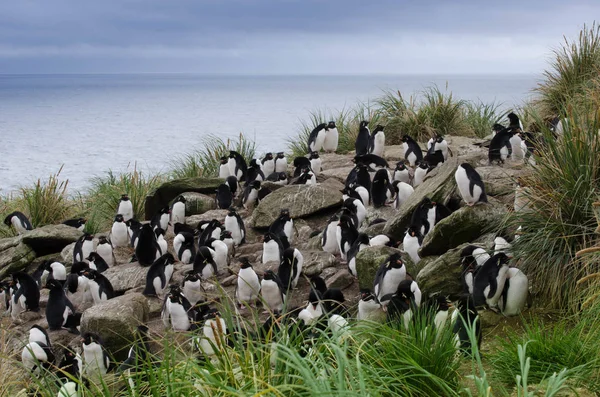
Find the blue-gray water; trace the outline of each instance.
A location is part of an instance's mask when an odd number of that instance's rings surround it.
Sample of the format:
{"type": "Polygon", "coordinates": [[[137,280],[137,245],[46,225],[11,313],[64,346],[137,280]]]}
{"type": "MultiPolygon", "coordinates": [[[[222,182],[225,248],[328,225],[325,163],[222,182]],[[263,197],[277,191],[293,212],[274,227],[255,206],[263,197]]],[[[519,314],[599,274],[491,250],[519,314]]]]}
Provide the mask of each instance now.
{"type": "Polygon", "coordinates": [[[57,171],[64,164],[61,176],[69,179],[70,190],[82,190],[87,186],[90,178],[107,170],[124,171],[136,162],[139,169],[155,171],[168,171],[171,159],[200,145],[203,137],[209,133],[235,138],[240,132],[257,141],[258,152],[286,150],[286,140],[296,135],[301,119],[306,119],[310,110],[319,109],[336,110],[378,97],[384,89],[399,90],[407,97],[435,83],[444,90],[446,83],[455,96],[463,99],[502,102],[507,109],[527,99],[537,80],[534,75],[480,76],[286,76],[240,77],[185,75],[0,75],[0,194],[4,194],[57,171]]]}

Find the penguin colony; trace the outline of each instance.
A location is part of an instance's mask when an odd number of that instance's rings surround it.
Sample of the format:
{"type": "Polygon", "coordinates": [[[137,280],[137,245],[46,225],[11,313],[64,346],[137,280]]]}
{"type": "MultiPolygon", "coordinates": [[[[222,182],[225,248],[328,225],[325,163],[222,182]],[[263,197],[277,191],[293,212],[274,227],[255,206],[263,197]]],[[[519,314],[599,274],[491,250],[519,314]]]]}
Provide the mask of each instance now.
{"type": "MultiPolygon", "coordinates": [[[[22,351],[22,364],[36,377],[49,367],[57,371],[61,382],[59,396],[77,396],[79,384],[71,379],[96,379],[114,368],[126,376],[132,388],[137,364],[150,355],[148,327],[140,325],[126,361],[119,364],[110,359],[100,335],[89,333],[82,335],[78,352],[65,347],[62,362],[56,363],[48,331],[65,329],[79,335],[80,308],[87,304],[97,305],[116,296],[111,283],[102,273],[117,264],[113,250],[117,247],[133,247],[135,261],[148,269],[144,294],[162,300],[161,320],[166,330],[192,332],[191,348],[208,357],[218,353],[221,339],[241,330],[229,329],[217,309],[207,300],[203,285],[231,264],[236,249],[246,243],[246,227],[233,203],[251,209],[271,192],[260,184],[264,181],[285,184],[315,184],[322,167],[319,152],[336,152],[339,135],[334,121],[317,125],[309,135],[307,156],[293,159],[293,172],[288,174],[288,161],[283,153],[268,153],[261,159],[252,159],[249,163],[236,151],[220,158],[219,175],[224,181],[215,192],[216,207],[228,210],[226,218],[200,222],[195,229],[185,224],[185,197],[179,196],[153,216],[149,224],[137,221],[129,198],[125,193],[119,201],[110,234],[97,239],[86,233],[76,242],[69,270],[60,262],[45,261],[31,274],[16,272],[0,284],[3,309],[16,322],[24,311],[40,311],[40,288],[50,290],[45,312],[48,329],[33,325],[22,351]],[[194,266],[179,285],[170,282],[177,262],[194,266]],[[170,247],[164,236],[171,229],[175,236],[170,247]]],[[[485,307],[508,316],[518,315],[525,307],[529,288],[527,276],[513,265],[510,243],[498,235],[492,253],[477,245],[469,245],[461,253],[463,295],[457,296],[453,316],[447,315],[453,304],[444,295],[424,296],[400,254],[391,254],[380,266],[375,276],[372,289],[361,289],[357,313],[351,316],[342,290],[328,287],[320,276],[312,276],[305,306],[291,307],[287,304],[302,275],[304,258],[302,252],[294,246],[294,222],[289,210],[282,208],[279,215],[263,236],[262,263],[275,261],[279,266],[259,276],[247,257],[237,257],[236,314],[256,310],[260,304],[269,316],[255,338],[283,319],[285,324],[303,329],[316,325],[336,333],[346,332],[350,319],[399,322],[408,330],[416,311],[431,308],[435,313],[434,328],[451,327],[455,333],[457,349],[470,350],[465,324],[475,327],[480,342],[482,329],[475,321],[478,308],[485,307]]],[[[401,137],[405,157],[392,168],[383,157],[385,143],[384,126],[378,125],[371,133],[368,120],[359,125],[353,168],[345,180],[342,209],[330,218],[320,233],[321,249],[341,258],[352,275],[357,277],[356,256],[364,248],[376,246],[402,247],[414,263],[420,262],[419,251],[423,239],[443,219],[452,214],[452,209],[426,197],[418,204],[402,240],[384,234],[372,236],[360,232],[369,206],[400,208],[427,178],[427,174],[445,162],[452,153],[442,135],[433,135],[424,151],[408,134],[401,137]]],[[[509,113],[509,127],[495,125],[489,147],[489,163],[501,163],[509,159],[528,162],[535,145],[521,127],[517,115],[509,113]]],[[[487,197],[482,178],[470,164],[459,164],[455,174],[456,186],[466,206],[486,205],[487,197]]],[[[4,223],[21,234],[33,229],[25,214],[15,212],[6,216],[4,223]]],[[[65,220],[68,225],[83,231],[86,219],[65,220]]]]}

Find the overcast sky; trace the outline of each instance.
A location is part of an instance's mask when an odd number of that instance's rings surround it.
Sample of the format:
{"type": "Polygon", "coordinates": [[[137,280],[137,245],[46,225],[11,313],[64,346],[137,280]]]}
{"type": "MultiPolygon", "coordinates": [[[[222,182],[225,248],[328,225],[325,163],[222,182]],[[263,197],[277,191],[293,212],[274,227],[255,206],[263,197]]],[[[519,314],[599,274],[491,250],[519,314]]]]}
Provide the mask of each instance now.
{"type": "Polygon", "coordinates": [[[482,1],[316,0],[261,1],[253,0],[19,0],[0,2],[0,73],[117,73],[162,72],[258,74],[472,73],[539,73],[549,58],[551,49],[559,45],[563,36],[575,37],[584,23],[592,24],[594,16],[600,16],[600,1],[506,1],[489,3],[482,1]]]}

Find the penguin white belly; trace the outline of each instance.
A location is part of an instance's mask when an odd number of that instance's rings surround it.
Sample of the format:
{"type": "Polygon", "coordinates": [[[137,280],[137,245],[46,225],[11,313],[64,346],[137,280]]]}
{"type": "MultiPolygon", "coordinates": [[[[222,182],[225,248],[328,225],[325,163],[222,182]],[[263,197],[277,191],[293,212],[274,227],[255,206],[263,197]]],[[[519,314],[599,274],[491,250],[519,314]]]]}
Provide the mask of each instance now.
{"type": "Polygon", "coordinates": [[[477,266],[483,266],[483,265],[486,261],[490,259],[490,255],[483,249],[482,248],[478,248],[474,250],[473,251],[472,255],[475,260],[476,260],[477,264],[477,266]]]}
{"type": "Polygon", "coordinates": [[[262,165],[262,170],[265,176],[266,177],[267,177],[272,174],[275,170],[274,161],[272,160],[266,160],[262,165]]]}
{"type": "Polygon", "coordinates": [[[324,129],[323,129],[318,132],[318,133],[314,143],[314,149],[311,151],[316,151],[318,152],[322,150],[326,134],[324,129]]]}
{"type": "Polygon", "coordinates": [[[437,143],[436,142],[436,146],[435,150],[441,150],[445,162],[448,158],[448,145],[446,140],[441,141],[443,142],[437,143]]]}
{"type": "Polygon", "coordinates": [[[413,314],[411,309],[409,309],[405,311],[402,316],[403,318],[403,323],[406,330],[408,330],[412,317],[413,314]]]}
{"type": "Polygon", "coordinates": [[[380,304],[376,303],[373,299],[367,301],[361,300],[359,301],[357,319],[360,320],[368,320],[373,321],[378,318],[381,317],[383,312],[380,304]]]}
{"type": "Polygon", "coordinates": [[[17,232],[18,234],[22,234],[26,232],[27,230],[22,224],[20,220],[17,216],[13,216],[10,220],[14,228],[17,232]]]}
{"type": "Polygon", "coordinates": [[[386,295],[390,295],[390,297],[386,298],[386,304],[391,298],[391,294],[395,293],[398,287],[398,284],[403,281],[406,277],[406,271],[404,267],[400,268],[392,268],[388,270],[385,274],[381,283],[378,287],[377,296],[382,304],[385,302],[381,302],[381,298],[386,295]]]}
{"type": "Polygon", "coordinates": [[[403,156],[405,159],[409,148],[408,144],[405,142],[402,143],[403,151],[403,156]]]}
{"type": "Polygon", "coordinates": [[[406,233],[403,242],[403,247],[404,251],[408,253],[412,261],[416,264],[421,260],[418,254],[418,250],[420,247],[417,237],[413,237],[406,233]]]}
{"type": "Polygon", "coordinates": [[[413,167],[415,166],[417,161],[417,157],[415,153],[411,152],[410,152],[406,158],[406,159],[409,163],[410,166],[413,167]]]}
{"type": "Polygon", "coordinates": [[[509,151],[507,147],[506,146],[502,146],[500,150],[500,152],[501,160],[504,161],[508,158],[509,154],[509,151]]]}
{"type": "Polygon", "coordinates": [[[278,159],[276,163],[275,164],[275,171],[278,172],[287,172],[287,161],[284,157],[283,159],[278,159]]]}
{"type": "Polygon", "coordinates": [[[11,299],[11,318],[15,321],[17,320],[19,315],[24,312],[26,311],[26,299],[24,295],[21,295],[16,301],[12,295],[11,299]]]}
{"type": "Polygon", "coordinates": [[[326,240],[324,246],[322,243],[322,247],[325,252],[328,252],[334,255],[340,252],[339,249],[339,244],[337,240],[337,232],[336,234],[338,220],[333,222],[331,222],[327,225],[326,234],[326,240]]]}
{"type": "Polygon", "coordinates": [[[186,249],[182,254],[180,260],[183,264],[190,264],[192,261],[192,253],[190,249],[186,249]]]}
{"type": "Polygon", "coordinates": [[[354,203],[356,205],[357,209],[357,213],[356,213],[358,221],[358,227],[360,227],[366,218],[367,216],[367,211],[365,207],[362,202],[359,201],[361,200],[355,200],[354,203]]]}
{"type": "Polygon", "coordinates": [[[157,242],[159,246],[161,255],[167,254],[168,248],[167,242],[162,235],[160,235],[157,240],[157,242]]]}
{"type": "Polygon", "coordinates": [[[427,173],[427,170],[417,167],[415,170],[413,182],[413,187],[415,188],[422,184],[427,173]]]}
{"type": "Polygon", "coordinates": [[[501,303],[502,313],[506,316],[514,316],[519,314],[524,309],[528,294],[528,278],[523,272],[516,268],[509,268],[507,275],[507,281],[509,284],[506,296],[506,301],[501,303]]]}
{"type": "Polygon", "coordinates": [[[321,171],[321,159],[319,158],[315,159],[310,160],[311,168],[316,177],[318,175],[319,175],[321,171]]]}
{"type": "Polygon", "coordinates": [[[179,252],[183,243],[185,240],[184,236],[180,234],[178,234],[174,237],[173,241],[173,245],[175,253],[179,254],[179,252]]]}
{"type": "Polygon", "coordinates": [[[181,304],[173,304],[168,298],[167,301],[166,309],[169,313],[171,326],[174,330],[179,331],[187,331],[190,326],[190,321],[187,313],[181,304]]]}
{"type": "Polygon", "coordinates": [[[225,179],[231,175],[230,173],[229,164],[221,164],[219,168],[219,178],[225,179]]]}
{"type": "Polygon", "coordinates": [[[510,138],[510,142],[512,150],[512,160],[517,161],[523,160],[525,155],[525,154],[521,145],[522,144],[522,140],[519,136],[515,134],[510,138]]]}
{"type": "Polygon", "coordinates": [[[236,217],[232,216],[226,216],[224,224],[225,224],[225,229],[230,232],[231,232],[232,237],[235,245],[239,245],[243,239],[242,232],[238,224],[236,217]]]}
{"type": "Polygon", "coordinates": [[[497,254],[501,252],[505,253],[510,259],[513,256],[511,251],[512,245],[505,240],[504,238],[500,237],[496,237],[494,241],[495,246],[494,247],[494,254],[497,254]]]}
{"type": "Polygon", "coordinates": [[[322,316],[323,312],[322,304],[318,303],[315,308],[311,303],[309,303],[306,308],[306,309],[312,317],[313,319],[317,319],[322,316]]]}
{"type": "Polygon", "coordinates": [[[79,397],[80,395],[78,392],[78,384],[72,381],[68,381],[62,385],[57,395],[57,397],[79,397]]]}
{"type": "Polygon", "coordinates": [[[183,293],[193,307],[197,302],[204,300],[203,293],[200,280],[193,282],[189,281],[185,281],[183,287],[183,293]]]}
{"type": "Polygon", "coordinates": [[[303,263],[303,256],[299,250],[295,248],[294,253],[294,257],[296,260],[296,274],[293,280],[292,281],[292,288],[296,288],[300,275],[302,271],[303,263]]]}
{"type": "Polygon", "coordinates": [[[123,222],[115,222],[112,227],[111,232],[110,238],[111,242],[114,247],[126,247],[128,244],[128,232],[126,224],[123,222]]]}
{"type": "Polygon", "coordinates": [[[128,201],[120,201],[120,203],[118,207],[117,214],[121,214],[122,215],[125,222],[133,218],[133,206],[131,200],[126,200],[128,201]]]}
{"type": "Polygon", "coordinates": [[[274,261],[279,262],[280,258],[279,246],[277,242],[273,240],[271,240],[263,244],[262,264],[266,263],[270,261],[274,261]]]}
{"type": "Polygon", "coordinates": [[[237,179],[236,173],[237,163],[235,159],[233,158],[229,158],[227,165],[228,165],[229,173],[230,176],[235,176],[237,179]]]}
{"type": "Polygon", "coordinates": [[[441,310],[436,313],[434,320],[434,324],[436,331],[438,335],[441,333],[443,328],[446,324],[446,322],[448,318],[448,311],[446,310],[441,310]]]}
{"type": "Polygon", "coordinates": [[[53,278],[60,281],[65,281],[66,279],[66,269],[64,265],[59,262],[55,262],[51,264],[51,266],[53,270],[53,278]]]}
{"type": "Polygon", "coordinates": [[[114,266],[114,262],[113,253],[111,246],[107,243],[108,244],[101,244],[97,246],[96,252],[102,257],[109,267],[110,267],[114,266]]]}
{"type": "Polygon", "coordinates": [[[368,205],[370,200],[370,198],[368,190],[362,186],[357,186],[355,189],[355,190],[359,195],[360,196],[364,206],[368,205]]]}
{"type": "Polygon", "coordinates": [[[293,235],[293,220],[290,220],[285,223],[283,228],[284,234],[285,234],[287,238],[289,243],[292,243],[293,235]]]}
{"type": "Polygon", "coordinates": [[[410,173],[408,169],[403,169],[405,170],[395,170],[394,173],[393,179],[397,181],[403,182],[407,184],[409,183],[410,179],[410,173]]]}
{"type": "Polygon", "coordinates": [[[98,304],[107,299],[103,299],[103,297],[106,297],[106,294],[100,292],[100,288],[98,284],[94,281],[90,281],[88,284],[88,288],[93,300],[94,304],[98,304]]]}
{"type": "Polygon", "coordinates": [[[244,207],[247,208],[254,208],[255,205],[258,198],[258,190],[254,189],[251,189],[245,202],[244,203],[244,207]]]}
{"type": "Polygon", "coordinates": [[[324,142],[323,145],[323,149],[328,152],[334,152],[336,151],[338,146],[339,134],[337,128],[331,128],[333,129],[328,129],[327,133],[326,131],[324,142]]]}
{"type": "Polygon", "coordinates": [[[427,215],[427,220],[429,224],[429,228],[426,234],[432,231],[435,225],[436,212],[435,208],[431,208],[433,209],[429,209],[427,215]]]}
{"type": "Polygon", "coordinates": [[[304,322],[305,325],[308,326],[310,325],[316,320],[309,311],[308,309],[302,309],[298,315],[298,319],[304,322]]]}
{"type": "Polygon", "coordinates": [[[196,339],[195,344],[204,355],[215,355],[215,348],[220,348],[223,342],[223,338],[226,334],[226,324],[224,319],[219,318],[215,319],[207,320],[203,328],[203,337],[196,339]],[[216,330],[217,335],[214,334],[216,330]]]}
{"type": "Polygon", "coordinates": [[[496,278],[497,288],[493,296],[489,296],[489,286],[485,288],[488,292],[485,293],[486,299],[486,303],[491,307],[498,307],[498,302],[502,294],[507,275],[509,269],[507,265],[503,265],[500,269],[497,277],[496,278]]]}
{"type": "Polygon", "coordinates": [[[93,242],[92,240],[84,240],[83,244],[82,245],[82,257],[83,255],[82,261],[86,261],[87,262],[86,258],[88,258],[89,254],[94,251],[93,242]]]}
{"type": "MultiPolygon", "coordinates": [[[[470,193],[470,181],[467,176],[465,169],[459,166],[455,174],[455,178],[460,193],[463,199],[466,203],[470,205],[476,202],[474,198],[470,193]]],[[[474,191],[475,193],[475,188],[474,191]]]]}
{"type": "Polygon", "coordinates": [[[385,135],[383,131],[376,133],[376,135],[374,141],[374,148],[372,153],[380,157],[383,157],[385,142],[385,135]]]}
{"type": "Polygon", "coordinates": [[[260,291],[261,295],[269,310],[273,312],[277,311],[280,312],[283,310],[283,303],[282,294],[277,283],[272,280],[263,280],[260,291]]]}
{"type": "Polygon", "coordinates": [[[411,185],[406,182],[399,182],[397,186],[398,187],[398,191],[396,199],[394,203],[395,203],[395,208],[397,209],[408,200],[410,196],[414,193],[414,189],[411,185]]]}
{"type": "Polygon", "coordinates": [[[338,244],[338,248],[340,252],[341,258],[343,260],[347,260],[347,253],[349,249],[350,248],[348,243],[346,241],[342,247],[342,231],[340,226],[336,226],[336,240],[338,244]]]}
{"type": "Polygon", "coordinates": [[[379,246],[383,246],[389,243],[390,242],[390,238],[386,235],[382,234],[372,237],[369,241],[369,245],[372,247],[379,246]]]}
{"type": "Polygon", "coordinates": [[[39,344],[34,342],[35,343],[30,343],[25,346],[22,351],[21,357],[23,365],[27,370],[31,371],[35,367],[34,375],[40,373],[40,369],[38,365],[48,361],[48,357],[45,351],[39,344]]]}
{"type": "Polygon", "coordinates": [[[171,222],[174,226],[175,223],[184,223],[185,221],[185,203],[181,202],[176,202],[175,204],[174,202],[171,212],[171,222]]]}
{"type": "Polygon", "coordinates": [[[228,266],[228,248],[226,244],[220,240],[216,240],[213,244],[213,248],[215,252],[214,260],[217,265],[217,267],[222,269],[228,266]]]}
{"type": "Polygon", "coordinates": [[[105,362],[104,354],[101,345],[93,342],[88,345],[89,346],[84,346],[83,351],[84,370],[85,374],[91,377],[96,377],[104,375],[107,373],[107,368],[105,362]]]}
{"type": "Polygon", "coordinates": [[[252,268],[248,268],[244,269],[240,269],[238,276],[238,282],[236,292],[236,297],[239,303],[251,303],[255,302],[258,297],[259,292],[260,288],[260,282],[258,276],[252,268]]]}
{"type": "Polygon", "coordinates": [[[356,268],[356,257],[354,256],[348,260],[348,268],[351,275],[355,277],[359,277],[358,276],[356,268]]]}

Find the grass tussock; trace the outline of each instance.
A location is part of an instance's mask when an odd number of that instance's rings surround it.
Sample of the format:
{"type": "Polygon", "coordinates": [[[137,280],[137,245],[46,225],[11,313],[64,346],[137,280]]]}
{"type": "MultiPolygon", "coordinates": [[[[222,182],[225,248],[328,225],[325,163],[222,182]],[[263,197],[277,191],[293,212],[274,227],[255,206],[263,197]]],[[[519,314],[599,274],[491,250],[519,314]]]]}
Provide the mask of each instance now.
{"type": "Polygon", "coordinates": [[[215,135],[207,135],[202,141],[201,147],[172,161],[172,170],[169,175],[175,179],[179,178],[196,177],[206,176],[211,177],[218,176],[219,164],[220,156],[229,155],[230,150],[238,151],[248,162],[253,159],[256,153],[255,141],[250,140],[240,133],[239,137],[235,140],[225,139],[215,135]]]}

